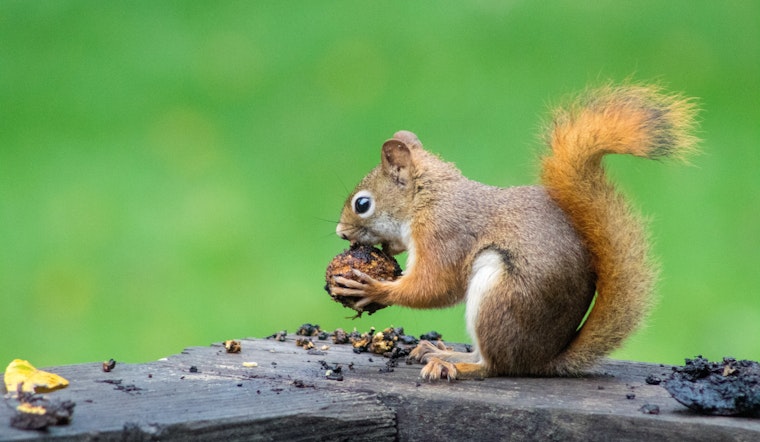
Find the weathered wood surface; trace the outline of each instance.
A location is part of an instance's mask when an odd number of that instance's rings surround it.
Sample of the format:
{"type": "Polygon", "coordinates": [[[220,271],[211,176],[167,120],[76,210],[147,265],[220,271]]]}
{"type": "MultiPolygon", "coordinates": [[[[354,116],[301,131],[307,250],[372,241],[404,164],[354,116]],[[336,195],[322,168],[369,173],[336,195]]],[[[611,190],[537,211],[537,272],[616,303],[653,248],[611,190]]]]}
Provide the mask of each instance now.
{"type": "Polygon", "coordinates": [[[388,359],[378,355],[353,352],[350,345],[333,345],[328,341],[315,341],[316,345],[331,344],[323,356],[311,354],[295,345],[293,335],[285,342],[258,339],[242,340],[243,353],[229,355],[220,344],[193,348],[164,360],[143,364],[118,364],[112,373],[102,372],[101,363],[56,367],[49,369],[69,379],[72,385],[49,396],[76,401],[73,420],[69,425],[52,427],[46,432],[13,430],[8,424],[13,409],[0,406],[0,440],[22,440],[40,438],[63,440],[446,440],[682,440],[760,440],[760,419],[699,416],[674,401],[661,386],[645,384],[647,375],[666,377],[670,367],[609,360],[598,369],[599,373],[581,378],[497,378],[478,381],[424,382],[418,378],[420,365],[406,365],[402,359],[392,372],[382,372],[388,359]],[[320,360],[342,365],[344,381],[328,380],[320,360]],[[645,414],[639,409],[646,404],[659,405],[660,414],[645,414]],[[243,367],[245,361],[258,363],[258,367],[243,367]]]}

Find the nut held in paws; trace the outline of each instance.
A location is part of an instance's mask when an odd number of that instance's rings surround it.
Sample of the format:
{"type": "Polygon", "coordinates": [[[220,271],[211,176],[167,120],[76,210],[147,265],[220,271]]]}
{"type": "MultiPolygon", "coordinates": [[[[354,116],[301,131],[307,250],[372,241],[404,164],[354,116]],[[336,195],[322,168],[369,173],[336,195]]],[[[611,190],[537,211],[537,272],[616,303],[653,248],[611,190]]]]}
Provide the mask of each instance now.
{"type": "Polygon", "coordinates": [[[333,294],[331,288],[336,285],[333,278],[337,276],[341,276],[349,279],[358,280],[352,269],[358,270],[377,280],[393,280],[399,277],[402,271],[397,261],[391,256],[381,250],[371,246],[356,244],[352,244],[350,248],[335,257],[328,266],[326,272],[326,284],[325,289],[333,300],[357,311],[357,318],[365,312],[370,314],[387,306],[379,303],[371,303],[362,307],[356,307],[355,303],[363,298],[359,297],[343,296],[333,294]]]}

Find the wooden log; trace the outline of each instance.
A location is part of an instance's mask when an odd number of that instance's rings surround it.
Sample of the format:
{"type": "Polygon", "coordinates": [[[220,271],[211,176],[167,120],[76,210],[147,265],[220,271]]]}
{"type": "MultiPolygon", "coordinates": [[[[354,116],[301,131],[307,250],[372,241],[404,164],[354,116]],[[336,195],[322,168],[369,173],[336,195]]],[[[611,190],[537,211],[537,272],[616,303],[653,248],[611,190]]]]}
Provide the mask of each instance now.
{"type": "Polygon", "coordinates": [[[0,440],[52,439],[57,440],[397,440],[507,440],[511,439],[580,440],[731,440],[760,441],[760,419],[700,416],[679,404],[659,385],[649,385],[644,381],[650,374],[665,378],[671,370],[668,366],[608,360],[593,374],[579,378],[494,378],[477,381],[427,382],[419,380],[420,365],[407,365],[402,358],[390,372],[385,357],[368,353],[355,353],[351,346],[313,339],[317,348],[310,353],[294,344],[295,335],[283,342],[263,339],[242,339],[242,353],[228,354],[221,344],[192,348],[162,360],[143,364],[117,364],[113,372],[103,372],[101,362],[48,368],[70,380],[69,388],[49,394],[53,398],[77,402],[70,425],[50,427],[46,432],[26,431],[10,428],[11,407],[0,407],[0,440]],[[326,378],[326,368],[341,366],[343,381],[326,378]],[[647,414],[641,411],[644,405],[658,405],[660,414],[647,414]],[[257,362],[257,367],[245,367],[243,362],[257,362]],[[323,344],[331,346],[324,352],[317,349],[323,344]]]}

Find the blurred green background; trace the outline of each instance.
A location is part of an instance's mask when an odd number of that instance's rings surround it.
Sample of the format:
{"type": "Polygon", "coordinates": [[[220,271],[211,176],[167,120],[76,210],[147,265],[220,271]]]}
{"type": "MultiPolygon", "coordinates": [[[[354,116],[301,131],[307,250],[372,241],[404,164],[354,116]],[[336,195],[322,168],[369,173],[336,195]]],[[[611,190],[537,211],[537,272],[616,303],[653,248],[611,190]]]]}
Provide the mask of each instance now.
{"type": "Polygon", "coordinates": [[[427,312],[393,307],[356,320],[322,291],[325,265],[347,245],[333,233],[346,192],[378,161],[381,143],[399,129],[414,130],[429,149],[458,164],[466,176],[497,186],[536,183],[537,132],[552,103],[588,85],[609,80],[655,81],[700,99],[704,153],[687,165],[618,158],[608,160],[610,173],[651,222],[655,251],[663,265],[658,304],[646,326],[615,357],[675,364],[695,355],[760,359],[760,176],[760,3],[747,1],[587,1],[355,2],[17,1],[3,0],[0,9],[0,365],[18,356],[41,366],[104,360],[146,361],[229,338],[261,337],[311,321],[326,329],[401,326],[414,335],[436,329],[448,340],[467,341],[462,307],[427,312]]]}

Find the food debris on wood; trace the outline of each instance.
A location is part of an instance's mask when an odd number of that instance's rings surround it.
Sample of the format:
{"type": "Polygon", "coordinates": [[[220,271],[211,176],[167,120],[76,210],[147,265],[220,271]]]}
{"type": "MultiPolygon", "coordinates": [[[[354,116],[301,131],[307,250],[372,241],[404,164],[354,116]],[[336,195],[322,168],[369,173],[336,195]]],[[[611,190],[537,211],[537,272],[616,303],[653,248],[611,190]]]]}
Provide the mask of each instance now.
{"type": "Polygon", "coordinates": [[[402,270],[397,261],[390,255],[375,247],[355,243],[334,258],[327,267],[325,277],[326,282],[325,289],[333,300],[358,312],[354,318],[360,317],[365,312],[371,314],[380,309],[388,306],[375,302],[357,308],[356,303],[362,299],[361,297],[344,296],[333,294],[333,287],[346,287],[335,282],[336,276],[359,281],[359,277],[353,271],[357,270],[375,279],[383,281],[389,281],[397,279],[402,274],[402,270]]]}
{"type": "Polygon", "coordinates": [[[322,360],[318,362],[325,371],[325,378],[329,380],[342,381],[344,380],[342,373],[342,366],[336,363],[331,366],[326,361],[322,360]]]}
{"type": "Polygon", "coordinates": [[[657,415],[660,413],[660,409],[658,405],[657,405],[646,403],[638,410],[645,414],[657,415]]]}
{"type": "Polygon", "coordinates": [[[660,377],[652,374],[648,376],[647,376],[645,380],[646,384],[651,385],[659,385],[662,381],[660,377]]]}
{"type": "Polygon", "coordinates": [[[741,360],[725,357],[722,362],[711,362],[700,355],[693,359],[686,359],[684,367],[673,367],[673,372],[662,384],[672,397],[682,404],[700,413],[716,415],[760,417],[760,365],[757,361],[741,360]]]}
{"type": "Polygon", "coordinates": [[[241,345],[240,341],[234,340],[227,340],[223,342],[223,345],[227,353],[240,353],[242,349],[242,345],[241,345]]]}
{"type": "Polygon", "coordinates": [[[396,357],[407,356],[411,349],[405,346],[415,345],[408,343],[417,341],[414,338],[410,339],[404,332],[403,327],[388,327],[382,331],[376,332],[373,326],[369,332],[359,334],[356,330],[347,336],[348,340],[353,346],[354,352],[358,353],[369,352],[390,357],[392,354],[396,357]],[[400,346],[403,343],[404,347],[400,346]]]}
{"type": "MultiPolygon", "coordinates": [[[[373,326],[366,332],[360,332],[355,329],[349,333],[339,327],[330,333],[325,331],[318,325],[305,322],[297,331],[294,337],[290,337],[296,345],[307,351],[308,355],[324,356],[331,347],[326,344],[318,348],[315,343],[314,337],[321,340],[331,337],[334,345],[351,345],[354,353],[369,353],[381,355],[388,359],[383,367],[379,368],[379,373],[392,373],[398,365],[398,360],[404,358],[407,364],[413,363],[408,357],[412,349],[420,342],[415,336],[406,334],[403,327],[389,327],[378,332],[373,326]]],[[[320,361],[325,371],[325,378],[332,380],[343,380],[343,373],[339,366],[331,367],[325,366],[326,362],[320,361]]],[[[421,339],[431,339],[438,342],[442,346],[440,333],[433,331],[421,335],[421,339]]],[[[267,337],[284,341],[288,340],[284,331],[267,337]]]]}
{"type": "Polygon", "coordinates": [[[430,331],[430,332],[420,335],[420,340],[435,341],[441,340],[443,336],[439,333],[435,331],[430,331]]]}
{"type": "Polygon", "coordinates": [[[348,344],[349,342],[349,337],[347,333],[342,329],[338,328],[333,332],[332,337],[334,345],[335,344],[348,344]]]}
{"type": "Polygon", "coordinates": [[[313,341],[309,338],[304,338],[300,337],[295,340],[296,347],[297,346],[303,348],[304,350],[308,350],[314,348],[314,346],[313,341]]]}
{"type": "Polygon", "coordinates": [[[319,325],[315,324],[305,323],[296,331],[296,335],[303,336],[312,337],[316,337],[320,340],[326,340],[330,334],[321,329],[319,325]]]}
{"type": "Polygon", "coordinates": [[[10,422],[11,426],[18,429],[27,430],[43,430],[50,426],[69,424],[72,418],[75,403],[69,400],[60,401],[56,400],[51,400],[42,396],[27,392],[21,392],[18,397],[19,405],[15,408],[15,412],[12,416],[10,422]]]}
{"type": "Polygon", "coordinates": [[[298,329],[295,334],[299,336],[318,336],[320,329],[319,325],[315,325],[308,323],[303,323],[298,329]]]}
{"type": "Polygon", "coordinates": [[[398,357],[391,357],[386,361],[385,365],[378,370],[381,373],[389,373],[394,371],[394,368],[398,366],[398,357]]]}
{"type": "Polygon", "coordinates": [[[266,337],[265,339],[273,339],[277,341],[283,342],[286,341],[287,334],[288,334],[286,330],[282,330],[280,331],[275,333],[271,335],[266,337]]]}
{"type": "Polygon", "coordinates": [[[94,382],[113,385],[115,390],[125,392],[130,394],[134,393],[139,394],[143,389],[133,384],[129,384],[123,385],[123,379],[107,379],[105,380],[97,380],[94,382]]]}
{"type": "Polygon", "coordinates": [[[306,382],[300,379],[296,379],[293,381],[293,385],[297,388],[315,388],[315,385],[313,384],[306,383],[306,382]]]}
{"type": "Polygon", "coordinates": [[[113,359],[109,359],[108,361],[104,361],[102,365],[102,369],[104,372],[108,372],[112,371],[115,367],[117,362],[113,359]]]}
{"type": "MultiPolygon", "coordinates": [[[[419,340],[414,336],[405,334],[403,327],[388,327],[381,331],[377,331],[373,326],[367,332],[361,333],[355,329],[349,333],[339,327],[327,336],[332,336],[332,340],[335,345],[351,344],[355,353],[361,353],[368,352],[381,355],[398,357],[401,356],[407,356],[411,349],[418,344],[419,340]]],[[[306,346],[305,349],[312,348],[309,344],[310,339],[297,337],[295,341],[297,346],[306,346]]],[[[435,331],[421,335],[423,339],[426,337],[439,340],[441,335],[435,331]]],[[[328,350],[330,345],[322,345],[321,350],[328,350]]],[[[319,330],[320,335],[327,332],[319,330]]]]}

